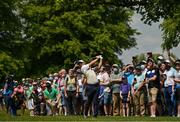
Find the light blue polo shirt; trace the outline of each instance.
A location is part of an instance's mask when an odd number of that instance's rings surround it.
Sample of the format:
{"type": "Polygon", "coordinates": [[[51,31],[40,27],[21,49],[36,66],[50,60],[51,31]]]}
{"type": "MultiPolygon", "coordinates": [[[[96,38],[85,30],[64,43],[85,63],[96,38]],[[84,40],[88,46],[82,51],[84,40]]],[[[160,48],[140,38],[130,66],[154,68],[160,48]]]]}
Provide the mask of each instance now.
{"type": "Polygon", "coordinates": [[[136,78],[137,83],[133,86],[135,87],[133,88],[138,89],[140,85],[144,80],[145,78],[145,75],[143,74],[139,75],[135,75],[134,78],[136,78]]]}
{"type": "Polygon", "coordinates": [[[127,77],[128,82],[132,87],[132,84],[134,80],[134,73],[129,72],[125,72],[124,75],[126,77],[127,77]]]}

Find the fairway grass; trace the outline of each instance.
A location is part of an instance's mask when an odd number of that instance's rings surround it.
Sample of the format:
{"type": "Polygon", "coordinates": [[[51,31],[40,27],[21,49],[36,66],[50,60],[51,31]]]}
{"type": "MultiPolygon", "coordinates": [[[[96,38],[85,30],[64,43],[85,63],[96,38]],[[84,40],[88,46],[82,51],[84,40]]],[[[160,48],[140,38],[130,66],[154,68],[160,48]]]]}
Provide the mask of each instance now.
{"type": "Polygon", "coordinates": [[[167,121],[178,121],[180,122],[180,118],[174,117],[160,117],[152,118],[148,116],[142,117],[130,117],[114,116],[108,116],[110,117],[102,116],[98,116],[97,118],[89,117],[85,119],[84,120],[83,116],[65,116],[67,117],[63,116],[40,116],[30,117],[26,111],[26,114],[21,116],[12,117],[4,112],[1,111],[0,114],[0,121],[60,121],[58,122],[63,121],[97,121],[95,122],[102,121],[100,122],[105,121],[110,121],[108,122],[113,121],[164,121],[162,122],[167,121]]]}

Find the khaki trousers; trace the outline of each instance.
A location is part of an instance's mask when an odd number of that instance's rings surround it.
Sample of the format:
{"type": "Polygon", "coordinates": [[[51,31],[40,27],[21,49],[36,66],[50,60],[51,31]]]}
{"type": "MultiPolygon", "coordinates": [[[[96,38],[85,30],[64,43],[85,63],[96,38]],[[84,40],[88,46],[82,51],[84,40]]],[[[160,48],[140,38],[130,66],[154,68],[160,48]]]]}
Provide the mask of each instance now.
{"type": "Polygon", "coordinates": [[[145,115],[145,102],[144,101],[145,93],[142,89],[141,91],[139,91],[133,96],[134,102],[134,109],[135,115],[141,115],[141,116],[145,115]]]}
{"type": "Polygon", "coordinates": [[[123,110],[122,107],[122,103],[120,99],[120,94],[118,93],[113,93],[113,115],[115,116],[122,115],[123,112],[121,111],[123,110]]]}

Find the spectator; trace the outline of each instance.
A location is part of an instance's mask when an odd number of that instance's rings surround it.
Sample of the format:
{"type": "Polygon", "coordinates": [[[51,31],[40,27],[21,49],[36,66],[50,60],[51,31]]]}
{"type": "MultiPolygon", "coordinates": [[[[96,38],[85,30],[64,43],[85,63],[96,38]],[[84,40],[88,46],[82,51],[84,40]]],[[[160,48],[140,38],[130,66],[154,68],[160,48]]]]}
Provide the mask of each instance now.
{"type": "Polygon", "coordinates": [[[76,72],[77,74],[77,80],[79,88],[77,102],[78,100],[77,105],[77,114],[79,115],[83,114],[84,107],[83,94],[83,83],[84,77],[81,72],[79,68],[76,72]]]}
{"type": "Polygon", "coordinates": [[[168,115],[170,116],[174,116],[175,114],[175,105],[174,96],[175,88],[175,84],[174,80],[176,71],[171,65],[170,61],[169,60],[165,60],[166,70],[164,73],[166,75],[166,79],[164,84],[165,88],[165,99],[168,110],[168,115]]]}
{"type": "Polygon", "coordinates": [[[14,91],[13,92],[15,84],[13,78],[12,74],[11,76],[10,74],[8,77],[7,75],[6,81],[3,92],[4,94],[4,99],[7,113],[9,113],[9,109],[10,110],[10,114],[13,116],[16,116],[17,115],[16,110],[15,104],[14,100],[12,96],[14,91]]]}
{"type": "Polygon", "coordinates": [[[79,91],[79,87],[78,84],[77,79],[74,74],[74,72],[71,68],[68,73],[67,82],[66,80],[65,89],[65,95],[67,99],[67,105],[68,111],[70,115],[74,115],[75,114],[76,116],[77,112],[77,99],[79,91]]]}
{"type": "Polygon", "coordinates": [[[135,67],[136,73],[134,78],[134,82],[132,86],[132,91],[134,92],[132,92],[134,99],[133,98],[134,102],[135,116],[141,115],[142,116],[146,115],[145,114],[145,101],[144,103],[146,89],[144,85],[145,76],[146,75],[142,73],[142,71],[141,66],[137,66],[135,67]]]}
{"type": "Polygon", "coordinates": [[[46,87],[47,87],[45,91],[44,90],[44,94],[46,101],[47,105],[50,109],[52,113],[52,114],[49,115],[57,115],[57,109],[56,108],[59,101],[60,97],[59,91],[56,89],[51,87],[51,82],[49,81],[46,82],[46,87]]]}
{"type": "Polygon", "coordinates": [[[4,110],[4,103],[3,98],[4,100],[3,95],[3,89],[0,89],[0,110],[4,110]]]}
{"type": "MultiPolygon", "coordinates": [[[[62,109],[64,110],[64,115],[67,116],[67,100],[65,96],[65,85],[67,81],[67,73],[65,69],[63,69],[59,71],[59,77],[58,81],[59,85],[59,89],[61,97],[60,101],[61,99],[60,103],[61,102],[62,109]]],[[[61,107],[59,112],[61,113],[61,107]]]]}
{"type": "Polygon", "coordinates": [[[109,86],[110,84],[110,78],[108,72],[108,67],[101,67],[102,69],[102,82],[100,82],[100,85],[104,87],[103,94],[104,92],[103,97],[104,111],[106,116],[110,116],[111,114],[111,104],[112,100],[111,102],[112,97],[111,90],[109,86]]]}
{"type": "Polygon", "coordinates": [[[120,107],[123,108],[119,105],[121,104],[120,101],[121,103],[120,98],[120,81],[122,77],[122,73],[120,72],[117,64],[113,64],[112,67],[112,71],[110,75],[111,82],[112,86],[112,90],[113,102],[113,115],[115,116],[120,115],[120,107]],[[112,82],[116,80],[118,81],[119,79],[119,82],[112,82]]]}
{"type": "MultiPolygon", "coordinates": [[[[128,82],[132,87],[132,84],[134,80],[134,66],[132,64],[128,64],[125,68],[124,72],[123,70],[125,77],[127,77],[128,82]]],[[[134,106],[132,94],[131,92],[130,96],[131,94],[131,98],[129,104],[130,111],[130,115],[134,115],[134,106]]]]}
{"type": "Polygon", "coordinates": [[[130,96],[131,86],[128,82],[126,77],[124,75],[122,78],[122,82],[124,83],[120,84],[120,96],[122,100],[123,108],[123,116],[126,117],[124,116],[129,116],[129,108],[130,96]]]}
{"type": "Polygon", "coordinates": [[[174,80],[176,85],[176,91],[175,95],[176,97],[177,111],[177,117],[180,117],[180,60],[176,60],[175,64],[176,68],[176,72],[174,80]]]}
{"type": "Polygon", "coordinates": [[[151,117],[156,117],[157,102],[157,98],[158,90],[160,87],[159,71],[158,69],[154,67],[154,63],[153,59],[149,58],[147,61],[147,69],[148,69],[146,73],[146,83],[148,83],[148,94],[150,106],[150,111],[151,117]]]}
{"type": "Polygon", "coordinates": [[[25,105],[24,100],[25,100],[24,91],[22,84],[21,84],[17,82],[17,85],[14,89],[14,91],[11,97],[14,99],[16,109],[21,109],[22,110],[22,114],[24,114],[24,109],[25,105]]]}

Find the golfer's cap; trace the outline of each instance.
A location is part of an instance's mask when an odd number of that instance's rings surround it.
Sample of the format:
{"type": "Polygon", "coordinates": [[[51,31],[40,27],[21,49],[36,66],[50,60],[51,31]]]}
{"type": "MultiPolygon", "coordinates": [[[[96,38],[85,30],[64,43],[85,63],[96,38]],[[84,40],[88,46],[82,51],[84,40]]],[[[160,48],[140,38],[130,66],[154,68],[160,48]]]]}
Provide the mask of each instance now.
{"type": "Polygon", "coordinates": [[[84,61],[83,60],[79,60],[78,63],[84,63],[84,61]]]}
{"type": "Polygon", "coordinates": [[[163,60],[165,58],[162,56],[158,56],[159,61],[160,60],[163,60]]]}
{"type": "Polygon", "coordinates": [[[118,67],[118,65],[116,64],[111,65],[114,67],[118,67]]]}

